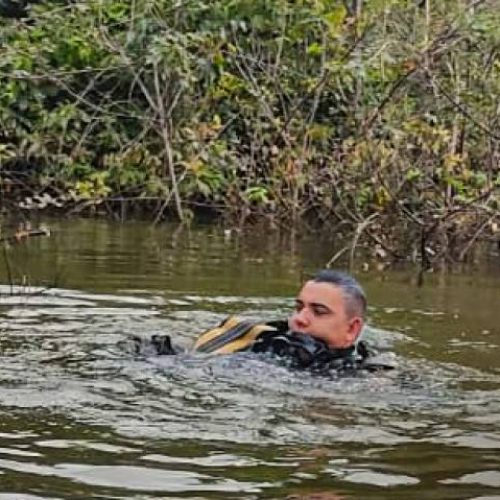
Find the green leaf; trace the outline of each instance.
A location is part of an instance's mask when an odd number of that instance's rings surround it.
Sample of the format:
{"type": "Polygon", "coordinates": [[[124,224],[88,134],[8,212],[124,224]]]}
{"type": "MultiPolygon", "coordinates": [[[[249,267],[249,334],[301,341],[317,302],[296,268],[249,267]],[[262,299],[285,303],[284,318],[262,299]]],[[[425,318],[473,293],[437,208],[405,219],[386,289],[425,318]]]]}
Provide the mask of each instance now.
{"type": "Polygon", "coordinates": [[[323,52],[323,47],[319,44],[316,41],[308,46],[306,51],[308,55],[313,56],[318,56],[322,54],[323,52]]]}

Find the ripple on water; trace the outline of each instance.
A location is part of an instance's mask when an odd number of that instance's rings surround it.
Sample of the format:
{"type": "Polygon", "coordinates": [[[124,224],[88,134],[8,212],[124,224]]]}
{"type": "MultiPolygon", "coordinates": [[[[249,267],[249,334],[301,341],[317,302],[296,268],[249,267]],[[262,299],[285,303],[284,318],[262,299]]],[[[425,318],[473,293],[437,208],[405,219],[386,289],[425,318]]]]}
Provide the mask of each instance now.
{"type": "MultiPolygon", "coordinates": [[[[246,354],[220,357],[181,355],[173,357],[137,356],[118,345],[133,334],[148,336],[154,333],[177,332],[176,343],[188,346],[196,333],[220,321],[224,316],[199,307],[204,304],[263,304],[277,308],[289,305],[289,300],[280,297],[249,300],[243,297],[203,297],[187,294],[176,297],[140,297],[84,293],[76,291],[52,290],[45,296],[14,297],[3,303],[0,314],[4,337],[3,351],[6,355],[0,368],[0,401],[3,406],[20,410],[41,408],[59,412],[75,420],[94,425],[104,425],[125,436],[177,440],[186,439],[256,444],[370,443],[396,446],[417,441],[457,446],[498,449],[500,437],[492,429],[497,420],[484,420],[483,406],[489,400],[489,415],[500,414],[500,394],[494,390],[466,391],[459,386],[465,382],[499,384],[499,377],[455,365],[395,357],[401,368],[392,373],[352,378],[323,378],[291,371],[277,362],[246,354]],[[436,429],[436,422],[447,425],[436,429]]],[[[386,349],[408,339],[405,335],[369,327],[364,334],[373,345],[386,349]]]]}
{"type": "Polygon", "coordinates": [[[60,500],[60,497],[56,497],[52,496],[51,497],[43,496],[39,496],[28,494],[22,494],[11,492],[7,492],[9,493],[0,493],[0,500],[46,500],[50,497],[50,500],[60,500]]]}
{"type": "Polygon", "coordinates": [[[489,487],[500,488],[500,471],[496,470],[491,470],[487,471],[480,471],[468,474],[465,474],[457,478],[440,480],[440,482],[444,484],[463,484],[478,484],[489,487]]]}
{"type": "Polygon", "coordinates": [[[134,452],[138,452],[139,449],[126,446],[119,446],[106,443],[85,440],[65,439],[55,439],[51,440],[41,440],[33,442],[35,445],[42,448],[65,449],[86,449],[99,451],[108,453],[117,454],[134,452]]]}
{"type": "Polygon", "coordinates": [[[336,476],[348,482],[371,485],[371,486],[390,487],[408,485],[414,485],[420,482],[418,478],[402,475],[390,474],[366,470],[354,470],[356,471],[345,472],[342,474],[333,474],[336,476]]]}
{"type": "Polygon", "coordinates": [[[42,476],[49,476],[67,479],[75,482],[93,486],[116,488],[121,490],[142,491],[182,492],[200,491],[209,492],[240,493],[258,493],[272,484],[264,481],[253,482],[232,480],[185,470],[173,469],[169,470],[135,466],[115,465],[117,466],[79,464],[73,463],[61,463],[51,466],[25,462],[18,462],[0,459],[0,467],[7,470],[42,476]]]}

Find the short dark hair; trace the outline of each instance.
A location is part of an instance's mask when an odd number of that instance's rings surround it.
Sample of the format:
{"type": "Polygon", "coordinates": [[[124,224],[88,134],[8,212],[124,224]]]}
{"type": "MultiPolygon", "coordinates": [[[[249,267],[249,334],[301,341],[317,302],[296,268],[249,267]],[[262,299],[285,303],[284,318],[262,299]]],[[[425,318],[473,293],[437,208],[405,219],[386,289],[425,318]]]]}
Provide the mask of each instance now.
{"type": "Polygon", "coordinates": [[[346,309],[349,316],[357,315],[364,319],[367,309],[367,300],[364,290],[355,278],[349,274],[344,272],[327,269],[323,269],[318,272],[312,277],[312,281],[328,283],[339,288],[343,294],[346,304],[346,309]]]}

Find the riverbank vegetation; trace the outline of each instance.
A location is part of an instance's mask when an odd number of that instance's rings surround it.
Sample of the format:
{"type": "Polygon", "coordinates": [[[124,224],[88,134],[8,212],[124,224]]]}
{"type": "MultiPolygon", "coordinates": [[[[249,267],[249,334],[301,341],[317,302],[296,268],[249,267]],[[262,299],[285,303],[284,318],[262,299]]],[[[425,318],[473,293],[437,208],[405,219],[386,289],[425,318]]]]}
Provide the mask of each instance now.
{"type": "Polygon", "coordinates": [[[351,249],[365,241],[383,258],[418,258],[425,268],[440,260],[464,260],[478,239],[498,237],[500,177],[500,10],[497,0],[344,0],[211,0],[89,0],[24,2],[0,0],[0,170],[3,206],[9,210],[51,210],[66,213],[106,213],[122,218],[139,213],[157,221],[172,215],[186,222],[202,209],[239,226],[264,218],[276,225],[307,224],[351,237],[351,249]]]}

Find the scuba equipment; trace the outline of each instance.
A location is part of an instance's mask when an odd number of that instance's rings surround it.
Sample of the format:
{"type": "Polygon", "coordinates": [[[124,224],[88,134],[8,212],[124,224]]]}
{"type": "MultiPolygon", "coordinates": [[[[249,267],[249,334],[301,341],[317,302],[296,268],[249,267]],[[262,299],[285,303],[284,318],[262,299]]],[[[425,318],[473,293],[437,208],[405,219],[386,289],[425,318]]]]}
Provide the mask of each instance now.
{"type": "Polygon", "coordinates": [[[251,352],[262,353],[267,353],[288,359],[291,367],[308,370],[317,373],[326,372],[331,370],[339,372],[354,372],[360,370],[375,372],[389,370],[396,368],[395,361],[382,356],[370,350],[364,341],[358,341],[355,345],[345,348],[330,348],[324,341],[302,333],[283,329],[277,332],[263,333],[251,347],[251,352]]]}
{"type": "Polygon", "coordinates": [[[317,357],[323,355],[328,349],[325,343],[316,340],[309,336],[295,332],[282,332],[274,333],[261,336],[252,347],[252,352],[269,354],[289,358],[293,364],[299,367],[304,368],[311,366],[317,357]]]}
{"type": "Polygon", "coordinates": [[[197,352],[224,354],[232,353],[248,349],[256,340],[259,336],[265,332],[273,332],[277,330],[272,326],[265,324],[254,323],[250,321],[242,320],[234,316],[230,316],[223,321],[218,327],[208,330],[200,335],[194,344],[193,350],[197,352]]]}
{"type": "Polygon", "coordinates": [[[267,353],[288,359],[294,368],[308,369],[312,371],[338,370],[355,369],[361,367],[362,363],[369,355],[366,347],[360,354],[354,346],[336,349],[331,348],[323,341],[303,333],[291,331],[285,332],[266,334],[259,338],[252,347],[252,352],[258,352],[267,353]]]}
{"type": "MultiPolygon", "coordinates": [[[[347,373],[363,370],[372,372],[391,369],[395,367],[393,362],[387,361],[371,352],[363,341],[359,341],[354,345],[347,348],[331,348],[322,340],[315,338],[310,335],[289,330],[287,321],[277,321],[265,323],[257,323],[231,316],[220,323],[217,327],[207,330],[196,339],[190,351],[198,353],[227,354],[245,351],[276,356],[284,359],[291,368],[305,369],[317,373],[324,373],[331,370],[347,373]]],[[[170,337],[166,335],[153,335],[148,343],[158,355],[173,355],[178,353],[177,349],[173,347],[170,337]]],[[[144,342],[138,337],[134,337],[136,353],[144,352],[144,342]]]]}
{"type": "Polygon", "coordinates": [[[360,369],[365,369],[369,371],[394,368],[387,363],[372,362],[375,358],[364,342],[360,341],[355,345],[347,348],[331,348],[323,341],[306,334],[289,330],[287,321],[277,321],[265,323],[255,323],[232,316],[223,321],[218,327],[209,330],[200,335],[193,346],[193,351],[207,353],[225,354],[246,351],[256,353],[268,354],[286,359],[292,368],[305,369],[315,372],[322,372],[330,370],[343,371],[354,371],[360,369]]]}
{"type": "MultiPolygon", "coordinates": [[[[204,353],[228,354],[246,350],[249,350],[257,338],[263,333],[276,331],[276,327],[266,324],[253,322],[246,320],[242,320],[234,316],[230,316],[224,320],[216,327],[208,330],[203,333],[195,340],[194,344],[190,350],[195,352],[204,353]]],[[[169,335],[152,335],[148,343],[156,352],[159,355],[172,355],[177,354],[176,350],[172,345],[171,339],[169,335]]],[[[132,339],[134,342],[135,353],[139,353],[143,350],[144,342],[140,337],[134,336],[132,339]]]]}

